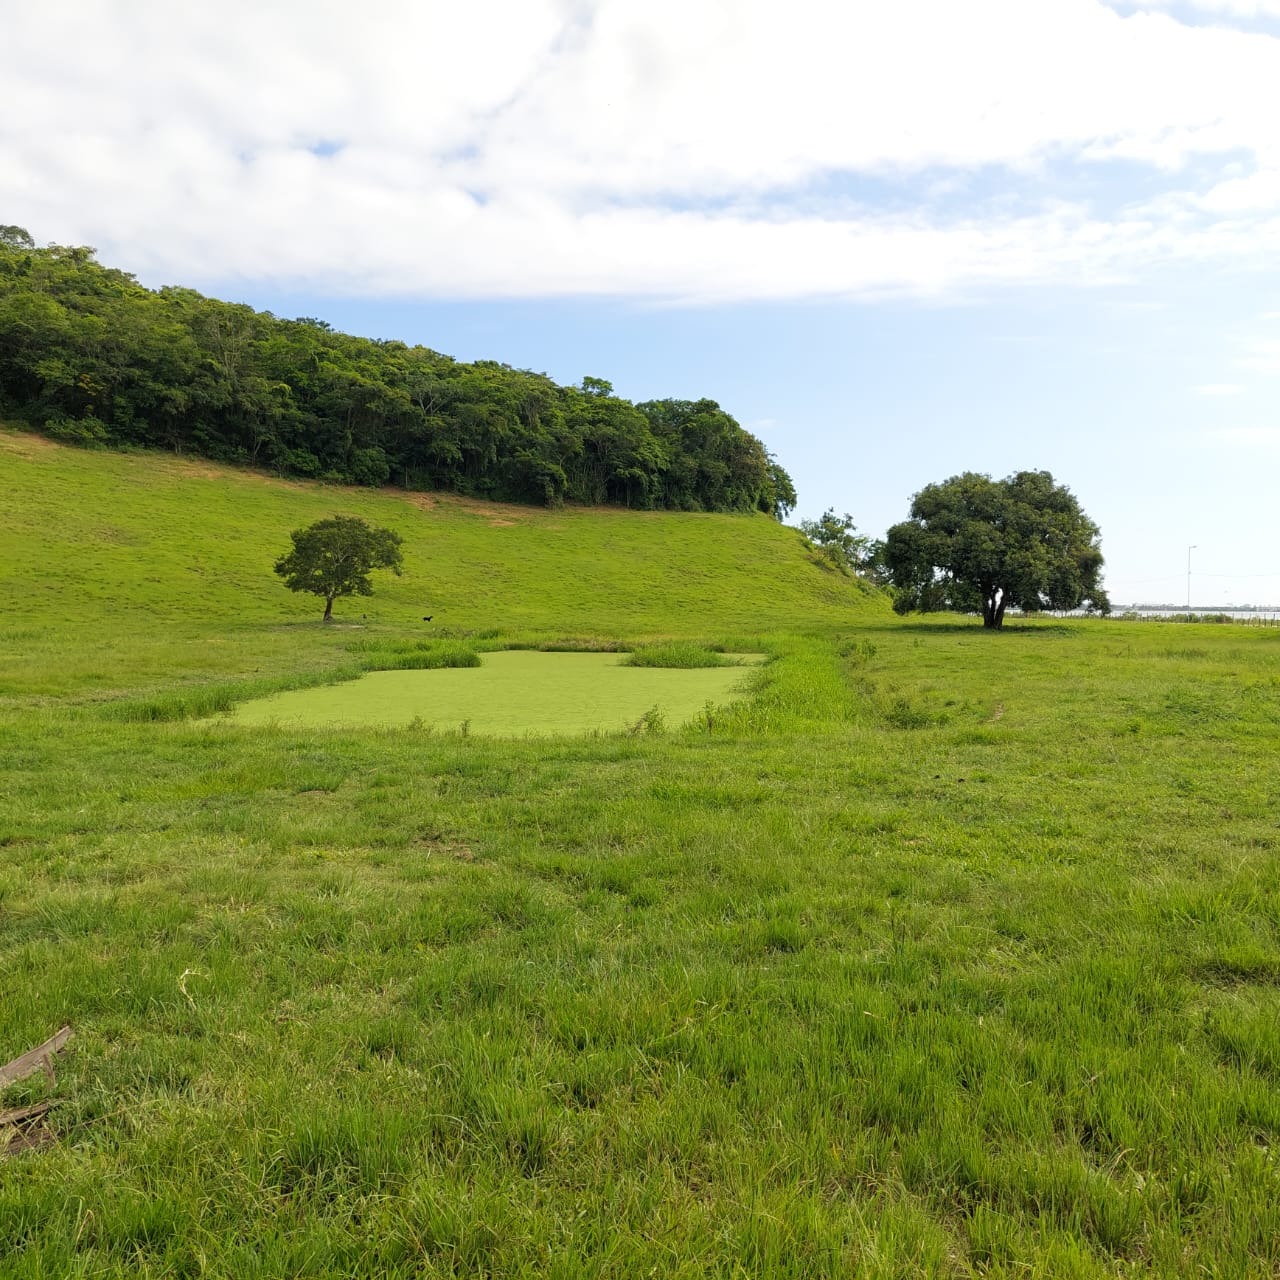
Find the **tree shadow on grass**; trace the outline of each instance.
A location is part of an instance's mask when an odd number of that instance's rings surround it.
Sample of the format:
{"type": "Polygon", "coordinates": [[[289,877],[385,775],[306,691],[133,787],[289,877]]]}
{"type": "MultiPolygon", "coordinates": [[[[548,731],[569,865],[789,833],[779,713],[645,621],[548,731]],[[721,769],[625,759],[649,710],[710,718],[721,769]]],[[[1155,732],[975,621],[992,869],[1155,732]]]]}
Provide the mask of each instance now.
{"type": "Polygon", "coordinates": [[[1059,621],[1025,619],[1014,621],[1006,620],[1001,628],[984,628],[980,616],[975,616],[944,621],[884,621],[860,624],[858,630],[862,632],[876,631],[884,633],[947,634],[957,633],[998,635],[1011,633],[1062,636],[1079,634],[1076,627],[1059,621]]]}

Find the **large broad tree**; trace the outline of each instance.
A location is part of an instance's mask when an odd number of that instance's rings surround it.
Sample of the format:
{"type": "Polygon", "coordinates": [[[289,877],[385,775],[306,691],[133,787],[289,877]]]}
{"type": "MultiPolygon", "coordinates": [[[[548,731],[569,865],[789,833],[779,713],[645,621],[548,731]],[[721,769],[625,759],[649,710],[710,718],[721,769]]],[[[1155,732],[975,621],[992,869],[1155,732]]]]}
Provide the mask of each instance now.
{"type": "Polygon", "coordinates": [[[1099,530],[1066,486],[1057,485],[1049,472],[1028,470],[997,481],[986,475],[968,472],[922,489],[913,499],[909,519],[889,529],[883,554],[897,592],[895,606],[900,611],[944,609],[981,613],[985,628],[1001,628],[1006,608],[1012,606],[1027,612],[1085,607],[1107,613],[1111,608],[1100,580],[1103,563],[1099,530]]]}
{"type": "Polygon", "coordinates": [[[274,567],[288,589],[317,595],[325,599],[324,622],[331,622],[334,599],[353,594],[372,595],[369,573],[375,569],[389,569],[398,576],[402,567],[401,536],[391,530],[372,527],[357,517],[333,516],[291,533],[293,550],[279,559],[274,567]]]}

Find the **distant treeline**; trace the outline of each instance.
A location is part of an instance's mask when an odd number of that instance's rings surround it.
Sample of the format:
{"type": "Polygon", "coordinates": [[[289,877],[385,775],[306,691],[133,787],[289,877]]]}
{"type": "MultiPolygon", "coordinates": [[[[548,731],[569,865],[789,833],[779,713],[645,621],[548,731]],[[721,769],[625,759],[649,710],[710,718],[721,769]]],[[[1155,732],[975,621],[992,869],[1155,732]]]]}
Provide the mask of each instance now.
{"type": "Polygon", "coordinates": [[[768,512],[781,519],[797,502],[792,480],[759,442],[713,401],[657,400],[636,405],[613,395],[609,382],[587,376],[580,387],[562,387],[546,376],[491,361],[459,362],[426,348],[345,335],[316,318],[286,319],[177,287],[148,290],[126,272],[102,266],[88,247],[37,246],[22,228],[0,226],[0,409],[61,440],[86,444],[157,447],[329,481],[442,490],[512,502],[610,504],[649,509],[768,512]]]}

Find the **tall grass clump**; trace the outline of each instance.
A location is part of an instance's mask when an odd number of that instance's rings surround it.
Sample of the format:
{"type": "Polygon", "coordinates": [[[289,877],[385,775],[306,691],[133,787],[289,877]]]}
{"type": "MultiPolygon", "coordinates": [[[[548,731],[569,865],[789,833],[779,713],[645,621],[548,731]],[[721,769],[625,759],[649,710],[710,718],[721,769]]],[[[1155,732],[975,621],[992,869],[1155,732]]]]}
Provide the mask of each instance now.
{"type": "Polygon", "coordinates": [[[345,664],[328,670],[303,671],[276,677],[188,688],[160,693],[150,697],[126,699],[106,704],[101,713],[105,719],[129,723],[160,723],[202,719],[228,713],[238,703],[287,691],[341,683],[358,678],[368,668],[345,664]]]}
{"type": "Polygon", "coordinates": [[[832,645],[820,639],[790,635],[768,637],[758,642],[770,651],[770,661],[751,670],[744,685],[745,697],[729,706],[708,709],[694,724],[703,732],[734,736],[761,736],[790,735],[819,729],[828,731],[839,725],[853,722],[858,712],[858,700],[842,672],[832,645]]]}
{"type": "Polygon", "coordinates": [[[367,670],[429,670],[449,668],[472,668],[481,666],[480,653],[473,646],[459,642],[448,642],[428,648],[415,648],[407,650],[372,650],[365,659],[367,670]]]}
{"type": "Polygon", "coordinates": [[[647,646],[634,650],[624,658],[621,665],[636,667],[690,669],[716,667],[731,665],[730,661],[722,654],[701,646],[686,642],[673,642],[665,644],[647,646]]]}

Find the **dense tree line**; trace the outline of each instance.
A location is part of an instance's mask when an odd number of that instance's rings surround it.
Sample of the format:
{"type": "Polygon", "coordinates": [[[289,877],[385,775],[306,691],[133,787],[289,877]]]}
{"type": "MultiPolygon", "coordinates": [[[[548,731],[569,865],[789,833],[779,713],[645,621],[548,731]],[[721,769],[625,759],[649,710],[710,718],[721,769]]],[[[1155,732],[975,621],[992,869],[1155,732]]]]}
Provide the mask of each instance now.
{"type": "Polygon", "coordinates": [[[0,226],[0,409],[59,439],[85,444],[160,447],[298,476],[364,484],[443,490],[500,500],[555,505],[566,502],[680,510],[766,511],[781,519],[796,503],[792,481],[761,444],[712,400],[631,403],[614,395],[608,381],[584,377],[582,387],[562,387],[546,376],[491,361],[463,363],[423,347],[349,336],[311,318],[289,320],[176,287],[148,290],[126,272],[102,266],[88,247],[36,246],[24,229],[0,226]]]}

